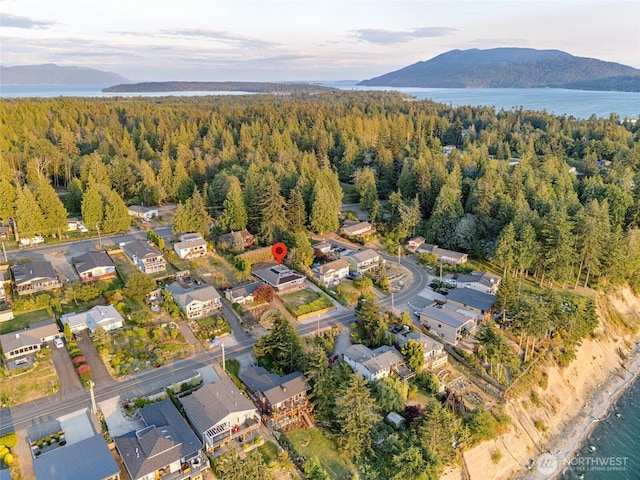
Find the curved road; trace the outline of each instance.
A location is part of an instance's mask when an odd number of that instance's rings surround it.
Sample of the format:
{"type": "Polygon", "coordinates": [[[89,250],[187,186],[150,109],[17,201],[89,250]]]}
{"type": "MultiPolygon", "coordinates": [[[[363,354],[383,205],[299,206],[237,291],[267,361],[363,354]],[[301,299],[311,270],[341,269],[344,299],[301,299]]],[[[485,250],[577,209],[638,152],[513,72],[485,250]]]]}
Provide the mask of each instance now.
{"type": "MultiPolygon", "coordinates": [[[[169,377],[184,374],[184,378],[191,376],[194,370],[221,360],[221,351],[214,352],[201,352],[189,358],[176,361],[153,370],[143,372],[129,378],[117,381],[112,379],[98,385],[94,389],[97,403],[113,397],[122,395],[129,397],[153,392],[170,384],[169,377]]],[[[0,409],[0,435],[13,431],[19,431],[41,422],[47,421],[91,406],[89,392],[84,390],[71,392],[62,389],[58,393],[16,406],[0,409]]],[[[416,264],[414,256],[401,259],[401,264],[413,273],[413,281],[400,292],[394,293],[394,302],[401,304],[416,296],[424,287],[428,278],[426,272],[416,264]]],[[[226,348],[226,357],[231,358],[249,353],[256,340],[245,334],[237,322],[235,315],[226,313],[227,317],[232,325],[237,344],[226,348]]],[[[355,319],[355,313],[351,311],[344,314],[327,318],[331,325],[338,324],[349,326],[355,319]]],[[[296,325],[298,333],[303,336],[314,333],[317,328],[314,322],[296,325]]],[[[385,298],[379,302],[382,307],[389,306],[392,298],[385,298]]],[[[397,258],[385,254],[381,254],[388,262],[397,262],[397,258]]],[[[53,249],[57,247],[40,247],[36,250],[53,249]]],[[[11,255],[20,256],[22,250],[11,255]]],[[[95,239],[85,241],[95,243],[95,239]]]]}

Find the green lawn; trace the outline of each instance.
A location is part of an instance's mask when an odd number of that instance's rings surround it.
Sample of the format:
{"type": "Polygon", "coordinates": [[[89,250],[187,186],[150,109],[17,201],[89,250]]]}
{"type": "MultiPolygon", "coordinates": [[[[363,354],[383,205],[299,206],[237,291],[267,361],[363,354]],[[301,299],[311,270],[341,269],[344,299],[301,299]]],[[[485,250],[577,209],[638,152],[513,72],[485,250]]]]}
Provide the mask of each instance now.
{"type": "Polygon", "coordinates": [[[52,318],[47,309],[41,309],[16,315],[14,319],[0,324],[0,334],[4,334],[20,330],[26,328],[31,324],[52,318]]]}
{"type": "Polygon", "coordinates": [[[329,474],[332,479],[340,479],[351,476],[356,472],[355,468],[338,449],[336,444],[320,428],[316,427],[309,430],[297,430],[286,434],[286,436],[292,443],[297,452],[308,459],[314,456],[318,457],[322,466],[329,474]],[[307,446],[302,446],[303,442],[307,446]]]}
{"type": "Polygon", "coordinates": [[[280,297],[284,304],[293,308],[299,308],[300,306],[308,304],[320,298],[320,294],[310,289],[301,290],[282,295],[280,297]]]}
{"type": "Polygon", "coordinates": [[[346,183],[340,183],[343,191],[343,199],[342,203],[347,204],[357,203],[359,200],[359,196],[354,186],[346,183]]]}
{"type": "Polygon", "coordinates": [[[278,460],[278,455],[279,449],[277,445],[273,442],[267,441],[256,450],[262,455],[264,463],[268,465],[272,462],[278,460]]]}
{"type": "Polygon", "coordinates": [[[134,266],[124,253],[110,253],[110,256],[116,266],[118,272],[121,278],[126,282],[126,279],[132,274],[139,270],[134,266]]]}

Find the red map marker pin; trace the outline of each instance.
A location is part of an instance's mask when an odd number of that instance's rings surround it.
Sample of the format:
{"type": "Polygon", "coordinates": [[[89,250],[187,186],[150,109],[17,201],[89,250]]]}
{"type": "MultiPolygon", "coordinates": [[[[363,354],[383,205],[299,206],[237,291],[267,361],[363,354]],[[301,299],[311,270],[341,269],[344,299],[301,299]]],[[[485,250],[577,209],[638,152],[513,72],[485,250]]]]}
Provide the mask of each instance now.
{"type": "Polygon", "coordinates": [[[287,252],[287,248],[285,244],[281,242],[277,242],[279,243],[274,244],[271,249],[272,256],[277,260],[278,264],[281,264],[283,258],[286,256],[287,252]]]}

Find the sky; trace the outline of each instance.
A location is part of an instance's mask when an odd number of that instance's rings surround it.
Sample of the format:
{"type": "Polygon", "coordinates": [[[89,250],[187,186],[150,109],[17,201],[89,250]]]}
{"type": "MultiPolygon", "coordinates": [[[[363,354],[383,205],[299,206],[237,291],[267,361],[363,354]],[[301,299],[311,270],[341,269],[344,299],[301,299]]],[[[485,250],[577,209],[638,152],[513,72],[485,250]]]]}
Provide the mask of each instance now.
{"type": "Polygon", "coordinates": [[[510,1],[352,0],[253,0],[0,0],[0,65],[8,66],[50,63],[89,67],[117,73],[133,81],[330,81],[367,79],[428,59],[453,49],[516,47],[562,50],[577,56],[592,57],[640,68],[640,1],[586,0],[547,1],[510,1]]]}

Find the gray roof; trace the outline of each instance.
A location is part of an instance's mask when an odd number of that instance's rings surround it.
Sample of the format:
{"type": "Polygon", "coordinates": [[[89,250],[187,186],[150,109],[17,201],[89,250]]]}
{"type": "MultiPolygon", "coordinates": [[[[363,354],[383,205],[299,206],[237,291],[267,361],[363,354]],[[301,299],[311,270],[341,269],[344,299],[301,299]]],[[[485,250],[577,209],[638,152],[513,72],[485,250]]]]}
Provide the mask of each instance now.
{"type": "Polygon", "coordinates": [[[120,473],[120,469],[117,464],[102,435],[97,435],[73,444],[58,448],[43,454],[33,460],[33,465],[37,480],[101,480],[120,473]]]}
{"type": "Polygon", "coordinates": [[[470,288],[456,288],[449,291],[447,298],[447,301],[452,301],[456,303],[469,306],[487,312],[492,308],[496,300],[495,296],[470,288]]]}
{"type": "Polygon", "coordinates": [[[160,251],[152,247],[148,242],[144,241],[134,241],[126,244],[123,248],[126,251],[140,259],[143,259],[151,257],[162,256],[160,251]]]}
{"type": "Polygon", "coordinates": [[[355,362],[363,365],[369,371],[374,374],[381,370],[389,368],[404,360],[402,354],[395,349],[391,347],[384,345],[374,350],[370,349],[364,345],[360,344],[355,344],[348,348],[343,354],[355,362]]]}
{"type": "Polygon", "coordinates": [[[366,261],[375,259],[380,257],[379,253],[371,249],[366,249],[354,253],[349,256],[353,259],[358,263],[364,262],[366,261]]]}
{"type": "Polygon", "coordinates": [[[254,270],[253,273],[256,277],[273,286],[284,285],[290,282],[299,280],[305,276],[294,271],[283,265],[275,265],[267,267],[254,270]]]}
{"type": "Polygon", "coordinates": [[[301,372],[294,372],[282,377],[276,374],[270,373],[262,367],[251,367],[244,370],[239,378],[254,392],[262,392],[271,405],[276,404],[287,399],[310,390],[310,386],[301,372]]]}
{"type": "Polygon", "coordinates": [[[423,333],[419,332],[401,332],[396,335],[396,342],[400,348],[410,340],[414,340],[423,345],[425,352],[431,352],[434,350],[441,350],[444,348],[443,344],[436,340],[423,333]]]}
{"type": "Polygon", "coordinates": [[[62,315],[60,319],[63,324],[68,323],[71,328],[77,325],[86,324],[87,326],[92,332],[99,326],[103,327],[123,322],[124,320],[117,310],[111,305],[104,306],[97,306],[87,311],[78,313],[76,312],[62,315]]]}
{"type": "Polygon", "coordinates": [[[213,286],[208,285],[197,287],[185,287],[178,282],[174,282],[165,287],[171,294],[175,301],[180,305],[188,305],[194,301],[206,302],[210,300],[220,299],[220,295],[213,286]]]}
{"type": "Polygon", "coordinates": [[[233,298],[245,297],[252,294],[258,287],[262,285],[260,282],[254,282],[249,284],[236,287],[231,290],[232,299],[233,298]]]}
{"type": "Polygon", "coordinates": [[[79,274],[92,270],[99,267],[115,267],[114,263],[106,252],[102,251],[91,251],[73,258],[73,262],[79,274]]]}
{"type": "Polygon", "coordinates": [[[329,262],[325,264],[318,267],[318,271],[321,275],[325,275],[327,273],[331,271],[335,271],[347,268],[349,268],[349,264],[347,260],[343,258],[337,260],[329,262]]]}
{"type": "Polygon", "coordinates": [[[57,279],[57,276],[50,262],[40,261],[33,261],[23,264],[10,266],[11,268],[16,285],[26,284],[41,279],[57,279]]]}
{"type": "Polygon", "coordinates": [[[192,394],[181,398],[180,400],[188,416],[198,430],[203,433],[217,424],[231,413],[255,410],[255,406],[244,396],[227,375],[221,375],[220,380],[212,384],[205,384],[199,389],[192,394]]]}
{"type": "Polygon", "coordinates": [[[116,446],[129,473],[133,479],[140,478],[184,457],[198,452],[203,446],[171,401],[167,399],[150,405],[140,408],[139,413],[146,426],[144,429],[121,436],[114,439],[116,446]]]}
{"type": "Polygon", "coordinates": [[[12,480],[11,473],[9,469],[7,468],[0,468],[0,480],[12,480]]]}
{"type": "Polygon", "coordinates": [[[472,318],[462,313],[458,312],[454,306],[446,304],[444,305],[435,304],[425,308],[420,315],[424,315],[438,322],[441,322],[454,328],[458,328],[468,323],[472,318]]]}
{"type": "Polygon", "coordinates": [[[456,280],[457,280],[458,284],[467,283],[479,283],[488,287],[492,287],[497,284],[501,281],[501,277],[492,273],[488,272],[480,271],[474,271],[469,274],[463,274],[458,276],[456,280]]]}
{"type": "Polygon", "coordinates": [[[364,231],[373,229],[373,226],[368,222],[364,221],[359,223],[351,224],[346,224],[349,222],[345,222],[345,224],[342,228],[343,232],[350,235],[353,234],[357,234],[361,232],[359,231],[364,231]]]}
{"type": "Polygon", "coordinates": [[[0,336],[0,342],[2,346],[2,349],[5,354],[21,347],[33,345],[39,345],[43,343],[43,338],[53,336],[59,333],[58,325],[52,320],[46,320],[32,324],[28,329],[3,335],[0,336]]]}

